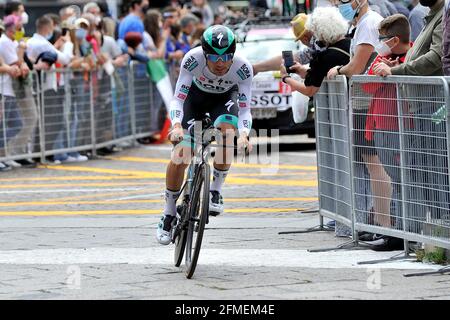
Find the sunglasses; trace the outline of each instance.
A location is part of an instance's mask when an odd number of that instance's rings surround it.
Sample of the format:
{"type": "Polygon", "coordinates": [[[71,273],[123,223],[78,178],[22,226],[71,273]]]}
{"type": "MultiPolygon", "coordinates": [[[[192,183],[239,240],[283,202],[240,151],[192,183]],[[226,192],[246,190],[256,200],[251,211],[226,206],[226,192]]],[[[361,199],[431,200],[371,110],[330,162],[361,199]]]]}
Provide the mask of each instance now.
{"type": "Polygon", "coordinates": [[[229,53],[229,54],[218,55],[214,54],[206,54],[207,61],[208,60],[212,62],[218,62],[219,60],[223,60],[221,61],[226,62],[232,60],[234,55],[233,53],[229,53]]]}

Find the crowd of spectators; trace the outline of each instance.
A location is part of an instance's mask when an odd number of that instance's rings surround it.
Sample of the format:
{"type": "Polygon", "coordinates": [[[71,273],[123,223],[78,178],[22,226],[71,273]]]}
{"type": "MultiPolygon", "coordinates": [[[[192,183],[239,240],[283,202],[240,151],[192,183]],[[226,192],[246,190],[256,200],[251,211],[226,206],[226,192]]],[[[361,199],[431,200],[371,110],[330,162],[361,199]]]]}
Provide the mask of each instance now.
{"type": "MultiPolygon", "coordinates": [[[[45,150],[60,150],[73,146],[82,146],[90,134],[89,113],[86,107],[90,103],[85,101],[87,87],[85,83],[87,73],[99,70],[111,76],[134,60],[145,63],[153,59],[162,59],[165,63],[173,84],[176,80],[180,62],[185,54],[192,48],[199,45],[202,32],[213,23],[222,23],[224,18],[233,14],[225,7],[219,7],[215,15],[207,0],[194,0],[190,3],[167,1],[168,6],[164,8],[152,8],[148,0],[128,0],[123,2],[121,14],[117,19],[112,18],[106,2],[91,2],[82,6],[70,5],[61,9],[58,14],[50,13],[38,18],[34,23],[36,32],[32,34],[25,34],[25,26],[30,23],[25,5],[19,1],[8,1],[5,5],[4,15],[0,20],[0,105],[5,106],[0,115],[0,157],[22,155],[39,151],[41,146],[38,140],[39,132],[37,98],[32,85],[32,71],[70,70],[71,74],[54,72],[48,73],[44,81],[43,118],[46,127],[45,142],[45,150]],[[71,122],[69,126],[64,125],[64,100],[67,81],[70,81],[72,92],[70,111],[71,122]]],[[[88,160],[89,152],[56,153],[45,160],[57,164],[67,162],[80,162],[88,160]]],[[[0,162],[0,172],[20,167],[35,167],[39,158],[12,160],[0,162]]],[[[116,128],[120,134],[126,129],[122,120],[127,116],[124,110],[119,110],[118,121],[116,128]]],[[[146,143],[154,141],[156,137],[149,137],[138,141],[146,143]]],[[[110,153],[113,148],[103,148],[97,153],[110,153]]]]}

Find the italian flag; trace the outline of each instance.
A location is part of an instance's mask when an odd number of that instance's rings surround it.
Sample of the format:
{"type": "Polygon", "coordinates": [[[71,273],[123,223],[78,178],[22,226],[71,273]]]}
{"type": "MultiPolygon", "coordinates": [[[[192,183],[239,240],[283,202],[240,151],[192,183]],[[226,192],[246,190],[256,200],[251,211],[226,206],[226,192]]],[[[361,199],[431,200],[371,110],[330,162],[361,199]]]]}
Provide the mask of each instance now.
{"type": "Polygon", "coordinates": [[[167,112],[169,112],[170,102],[173,97],[173,90],[164,60],[160,59],[151,59],[147,64],[147,70],[153,82],[155,82],[158,90],[163,100],[166,107],[167,112]]]}
{"type": "MultiPolygon", "coordinates": [[[[170,108],[170,103],[174,93],[173,90],[169,75],[167,71],[165,61],[161,59],[151,59],[147,64],[147,71],[151,78],[153,82],[155,82],[158,90],[162,98],[166,108],[167,114],[168,115],[170,108]]],[[[171,125],[170,119],[166,115],[166,119],[160,134],[160,136],[156,144],[166,143],[168,135],[171,125]]]]}

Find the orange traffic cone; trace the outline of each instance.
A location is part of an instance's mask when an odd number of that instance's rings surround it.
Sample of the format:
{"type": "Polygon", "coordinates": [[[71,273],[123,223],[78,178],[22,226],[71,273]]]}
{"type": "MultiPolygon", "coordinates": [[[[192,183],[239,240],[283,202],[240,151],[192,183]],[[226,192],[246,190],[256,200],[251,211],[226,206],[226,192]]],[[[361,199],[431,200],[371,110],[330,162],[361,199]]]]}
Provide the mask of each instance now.
{"type": "Polygon", "coordinates": [[[163,144],[167,142],[168,140],[168,136],[171,126],[171,122],[169,118],[166,118],[164,125],[160,133],[160,138],[154,143],[157,144],[163,144]]]}

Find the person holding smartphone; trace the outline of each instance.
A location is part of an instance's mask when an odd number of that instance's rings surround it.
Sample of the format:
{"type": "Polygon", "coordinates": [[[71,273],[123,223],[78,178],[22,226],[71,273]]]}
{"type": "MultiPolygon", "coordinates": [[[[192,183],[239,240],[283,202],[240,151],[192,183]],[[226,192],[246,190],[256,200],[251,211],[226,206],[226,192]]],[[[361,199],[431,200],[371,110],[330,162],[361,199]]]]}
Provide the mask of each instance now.
{"type": "Polygon", "coordinates": [[[296,80],[289,75],[287,68],[289,67],[291,73],[296,72],[301,65],[297,62],[292,61],[289,65],[281,64],[281,71],[282,81],[291,86],[292,90],[296,90],[305,95],[311,97],[319,90],[324,78],[333,66],[347,64],[350,58],[350,40],[345,37],[348,28],[348,24],[336,8],[330,7],[318,7],[309,17],[306,26],[321,43],[323,43],[325,50],[314,53],[308,69],[306,71],[304,83],[296,80]]]}

